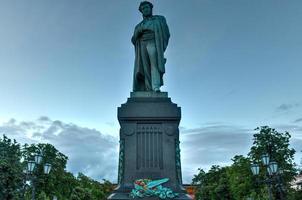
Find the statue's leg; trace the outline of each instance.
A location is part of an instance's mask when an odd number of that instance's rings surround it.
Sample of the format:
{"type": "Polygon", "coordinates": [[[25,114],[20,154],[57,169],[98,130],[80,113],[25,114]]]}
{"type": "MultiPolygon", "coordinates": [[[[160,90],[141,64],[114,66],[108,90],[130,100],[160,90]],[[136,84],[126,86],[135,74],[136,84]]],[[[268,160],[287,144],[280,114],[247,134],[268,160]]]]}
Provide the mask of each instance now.
{"type": "Polygon", "coordinates": [[[148,42],[146,41],[142,41],[141,44],[141,58],[144,71],[145,90],[148,91],[152,91],[151,79],[151,75],[150,62],[148,54],[147,47],[148,42]]]}
{"type": "Polygon", "coordinates": [[[157,66],[157,52],[155,44],[155,42],[149,42],[147,46],[147,49],[150,61],[151,69],[151,76],[152,90],[155,91],[160,91],[160,85],[161,87],[160,80],[160,73],[157,66]]]}

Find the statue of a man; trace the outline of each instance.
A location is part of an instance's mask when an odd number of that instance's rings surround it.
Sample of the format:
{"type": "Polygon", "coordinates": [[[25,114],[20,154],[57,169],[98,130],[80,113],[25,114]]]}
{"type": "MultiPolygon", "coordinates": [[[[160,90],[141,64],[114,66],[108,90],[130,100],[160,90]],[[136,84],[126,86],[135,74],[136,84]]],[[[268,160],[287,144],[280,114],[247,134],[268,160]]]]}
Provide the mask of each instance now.
{"type": "Polygon", "coordinates": [[[153,91],[160,92],[160,88],[163,84],[163,75],[165,72],[165,66],[166,60],[164,57],[164,53],[167,47],[170,35],[168,27],[166,22],[165,17],[157,15],[152,15],[153,4],[147,1],[140,2],[139,11],[142,13],[143,19],[135,28],[134,33],[131,40],[135,48],[135,63],[134,70],[133,87],[133,91],[153,91]]]}

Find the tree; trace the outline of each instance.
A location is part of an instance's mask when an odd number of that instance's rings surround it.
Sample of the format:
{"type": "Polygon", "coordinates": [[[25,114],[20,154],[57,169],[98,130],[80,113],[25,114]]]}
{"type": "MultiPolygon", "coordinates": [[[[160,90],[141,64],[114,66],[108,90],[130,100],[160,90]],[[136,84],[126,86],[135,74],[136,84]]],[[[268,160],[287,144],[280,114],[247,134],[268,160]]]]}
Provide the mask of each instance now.
{"type": "Polygon", "coordinates": [[[193,181],[192,185],[193,184],[197,185],[197,190],[195,194],[195,198],[198,200],[214,200],[218,199],[223,200],[228,200],[232,199],[226,172],[227,168],[226,166],[222,168],[216,165],[215,165],[211,167],[211,168],[206,174],[203,169],[199,169],[199,173],[196,175],[194,175],[193,181]]]}
{"type": "MultiPolygon", "coordinates": [[[[241,200],[250,197],[256,200],[268,199],[267,187],[258,180],[266,180],[266,168],[260,169],[260,175],[257,177],[253,176],[250,169],[252,163],[260,163],[260,158],[262,154],[267,153],[269,154],[272,160],[276,161],[283,170],[284,173],[280,177],[283,182],[284,189],[287,191],[287,195],[286,199],[291,200],[301,199],[301,191],[295,191],[290,188],[290,183],[296,174],[296,164],[293,162],[295,150],[289,147],[290,134],[288,132],[280,133],[273,129],[267,126],[254,129],[258,132],[254,134],[254,141],[250,151],[247,157],[240,155],[236,155],[232,160],[233,162],[231,166],[221,167],[215,165],[207,172],[201,169],[199,171],[192,180],[193,184],[197,185],[197,190],[195,196],[197,200],[219,200],[224,199],[241,200]]],[[[280,198],[280,197],[275,186],[274,193],[275,200],[280,198]]]]}
{"type": "Polygon", "coordinates": [[[14,139],[13,141],[4,135],[3,136],[2,140],[0,137],[0,199],[4,199],[8,200],[13,199],[19,199],[21,191],[22,191],[23,181],[22,165],[20,161],[21,157],[20,146],[14,139]]]}
{"type": "Polygon", "coordinates": [[[237,155],[232,159],[233,163],[227,170],[227,175],[229,182],[230,186],[230,190],[234,199],[235,200],[241,200],[241,199],[249,197],[253,191],[254,186],[253,183],[253,178],[250,169],[250,160],[247,158],[241,155],[237,155]]]}
{"type": "Polygon", "coordinates": [[[41,164],[37,165],[32,177],[30,174],[29,176],[36,188],[36,198],[45,200],[52,199],[54,195],[59,199],[66,200],[73,199],[86,200],[105,200],[113,190],[113,186],[109,181],[105,180],[101,183],[88,177],[81,173],[80,172],[77,178],[71,173],[65,170],[68,158],[68,157],[60,152],[51,144],[30,144],[32,145],[25,144],[21,147],[15,140],[12,140],[3,135],[3,139],[0,138],[0,199],[7,200],[15,199],[14,200],[24,199],[29,200],[31,199],[32,187],[25,184],[25,180],[28,180],[23,171],[26,167],[29,160],[34,160],[34,154],[42,154],[43,158],[41,164]],[[45,175],[43,172],[43,167],[46,162],[51,164],[52,168],[49,174],[45,175]]]}
{"type": "Polygon", "coordinates": [[[198,170],[199,170],[198,174],[193,176],[192,183],[194,185],[196,185],[195,199],[199,200],[206,199],[205,197],[209,195],[205,194],[206,191],[204,189],[206,178],[206,173],[203,169],[199,168],[198,170]]]}
{"type": "Polygon", "coordinates": [[[66,175],[69,176],[65,170],[68,158],[68,157],[63,154],[56,149],[53,145],[49,144],[30,144],[32,145],[24,144],[22,150],[22,154],[26,162],[29,160],[34,160],[34,154],[42,154],[43,158],[41,164],[36,166],[36,168],[33,173],[35,178],[34,183],[36,187],[36,193],[39,194],[43,191],[47,196],[51,197],[55,195],[62,198],[67,197],[71,194],[71,190],[68,190],[65,185],[60,184],[66,180],[66,175]],[[46,163],[50,163],[52,165],[51,172],[47,175],[44,174],[43,168],[46,163]],[[60,185],[60,187],[56,186],[60,185]],[[64,191],[61,190],[64,189],[64,191]]]}
{"type": "MultiPolygon", "coordinates": [[[[287,132],[281,133],[272,128],[267,126],[264,126],[254,129],[260,132],[254,134],[254,141],[250,151],[248,155],[253,162],[259,162],[262,154],[268,153],[270,157],[270,160],[277,162],[279,167],[284,173],[280,175],[280,179],[282,180],[285,191],[290,191],[290,183],[294,178],[297,173],[296,166],[294,162],[294,158],[295,150],[289,147],[289,142],[291,135],[287,132]]],[[[266,169],[264,167],[260,169],[260,173],[259,178],[263,180],[265,179],[266,169]]],[[[275,197],[278,198],[278,192],[274,190],[275,197]]]]}
{"type": "Polygon", "coordinates": [[[242,156],[243,155],[237,155],[232,159],[233,163],[232,165],[228,167],[227,172],[227,176],[229,181],[230,189],[232,195],[234,200],[239,200],[246,199],[250,197],[253,199],[258,200],[264,199],[267,196],[265,188],[261,187],[260,186],[257,182],[250,169],[250,158],[242,156]]]}
{"type": "Polygon", "coordinates": [[[96,199],[92,197],[91,191],[88,191],[90,190],[85,188],[79,187],[75,187],[72,192],[70,199],[71,200],[94,200],[96,199]]]}
{"type": "Polygon", "coordinates": [[[79,173],[77,179],[80,187],[87,190],[88,192],[89,190],[92,195],[92,198],[99,200],[104,199],[104,200],[107,199],[107,198],[112,191],[113,189],[113,185],[108,181],[103,179],[104,183],[101,183],[90,178],[81,173],[79,173]]]}
{"type": "Polygon", "coordinates": [[[37,200],[51,200],[49,197],[48,198],[44,191],[43,191],[38,195],[37,200]]]}

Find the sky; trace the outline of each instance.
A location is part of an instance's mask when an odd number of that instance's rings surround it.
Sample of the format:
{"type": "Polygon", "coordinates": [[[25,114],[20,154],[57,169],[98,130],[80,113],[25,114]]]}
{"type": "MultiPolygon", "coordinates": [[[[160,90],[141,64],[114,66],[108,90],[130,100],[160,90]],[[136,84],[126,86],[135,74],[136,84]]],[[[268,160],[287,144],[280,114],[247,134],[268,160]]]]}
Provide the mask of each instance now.
{"type": "MultiPolygon", "coordinates": [[[[16,0],[0,0],[0,133],[16,139],[21,143],[49,142],[69,157],[67,169],[75,174],[82,172],[98,180],[105,178],[116,183],[117,177],[119,127],[117,116],[117,107],[126,102],[132,89],[132,81],[134,62],[134,48],[130,41],[135,26],[142,18],[138,10],[139,0],[45,0],[41,1],[35,0],[20,1],[16,0]]],[[[291,147],[296,149],[295,162],[299,163],[302,156],[302,77],[302,25],[302,1],[298,0],[285,1],[281,0],[185,0],[153,0],[155,14],[165,16],[170,30],[171,36],[165,55],[167,59],[163,91],[167,91],[173,102],[182,108],[180,131],[183,182],[190,183],[198,168],[209,169],[211,165],[229,165],[233,156],[241,154],[246,156],[252,144],[252,136],[256,127],[268,125],[281,132],[286,131],[291,133],[291,147]]]]}

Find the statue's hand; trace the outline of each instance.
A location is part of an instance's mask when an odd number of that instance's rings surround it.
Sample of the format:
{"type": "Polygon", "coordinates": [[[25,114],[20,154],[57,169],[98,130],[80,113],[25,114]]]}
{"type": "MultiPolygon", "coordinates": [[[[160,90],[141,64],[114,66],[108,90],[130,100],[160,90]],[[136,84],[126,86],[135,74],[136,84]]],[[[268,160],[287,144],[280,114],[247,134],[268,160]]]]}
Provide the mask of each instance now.
{"type": "Polygon", "coordinates": [[[135,29],[134,34],[131,40],[134,45],[135,45],[136,41],[143,33],[143,27],[141,26],[137,26],[135,29]]]}
{"type": "Polygon", "coordinates": [[[143,27],[142,26],[138,26],[136,30],[138,38],[143,32],[143,27]]]}

